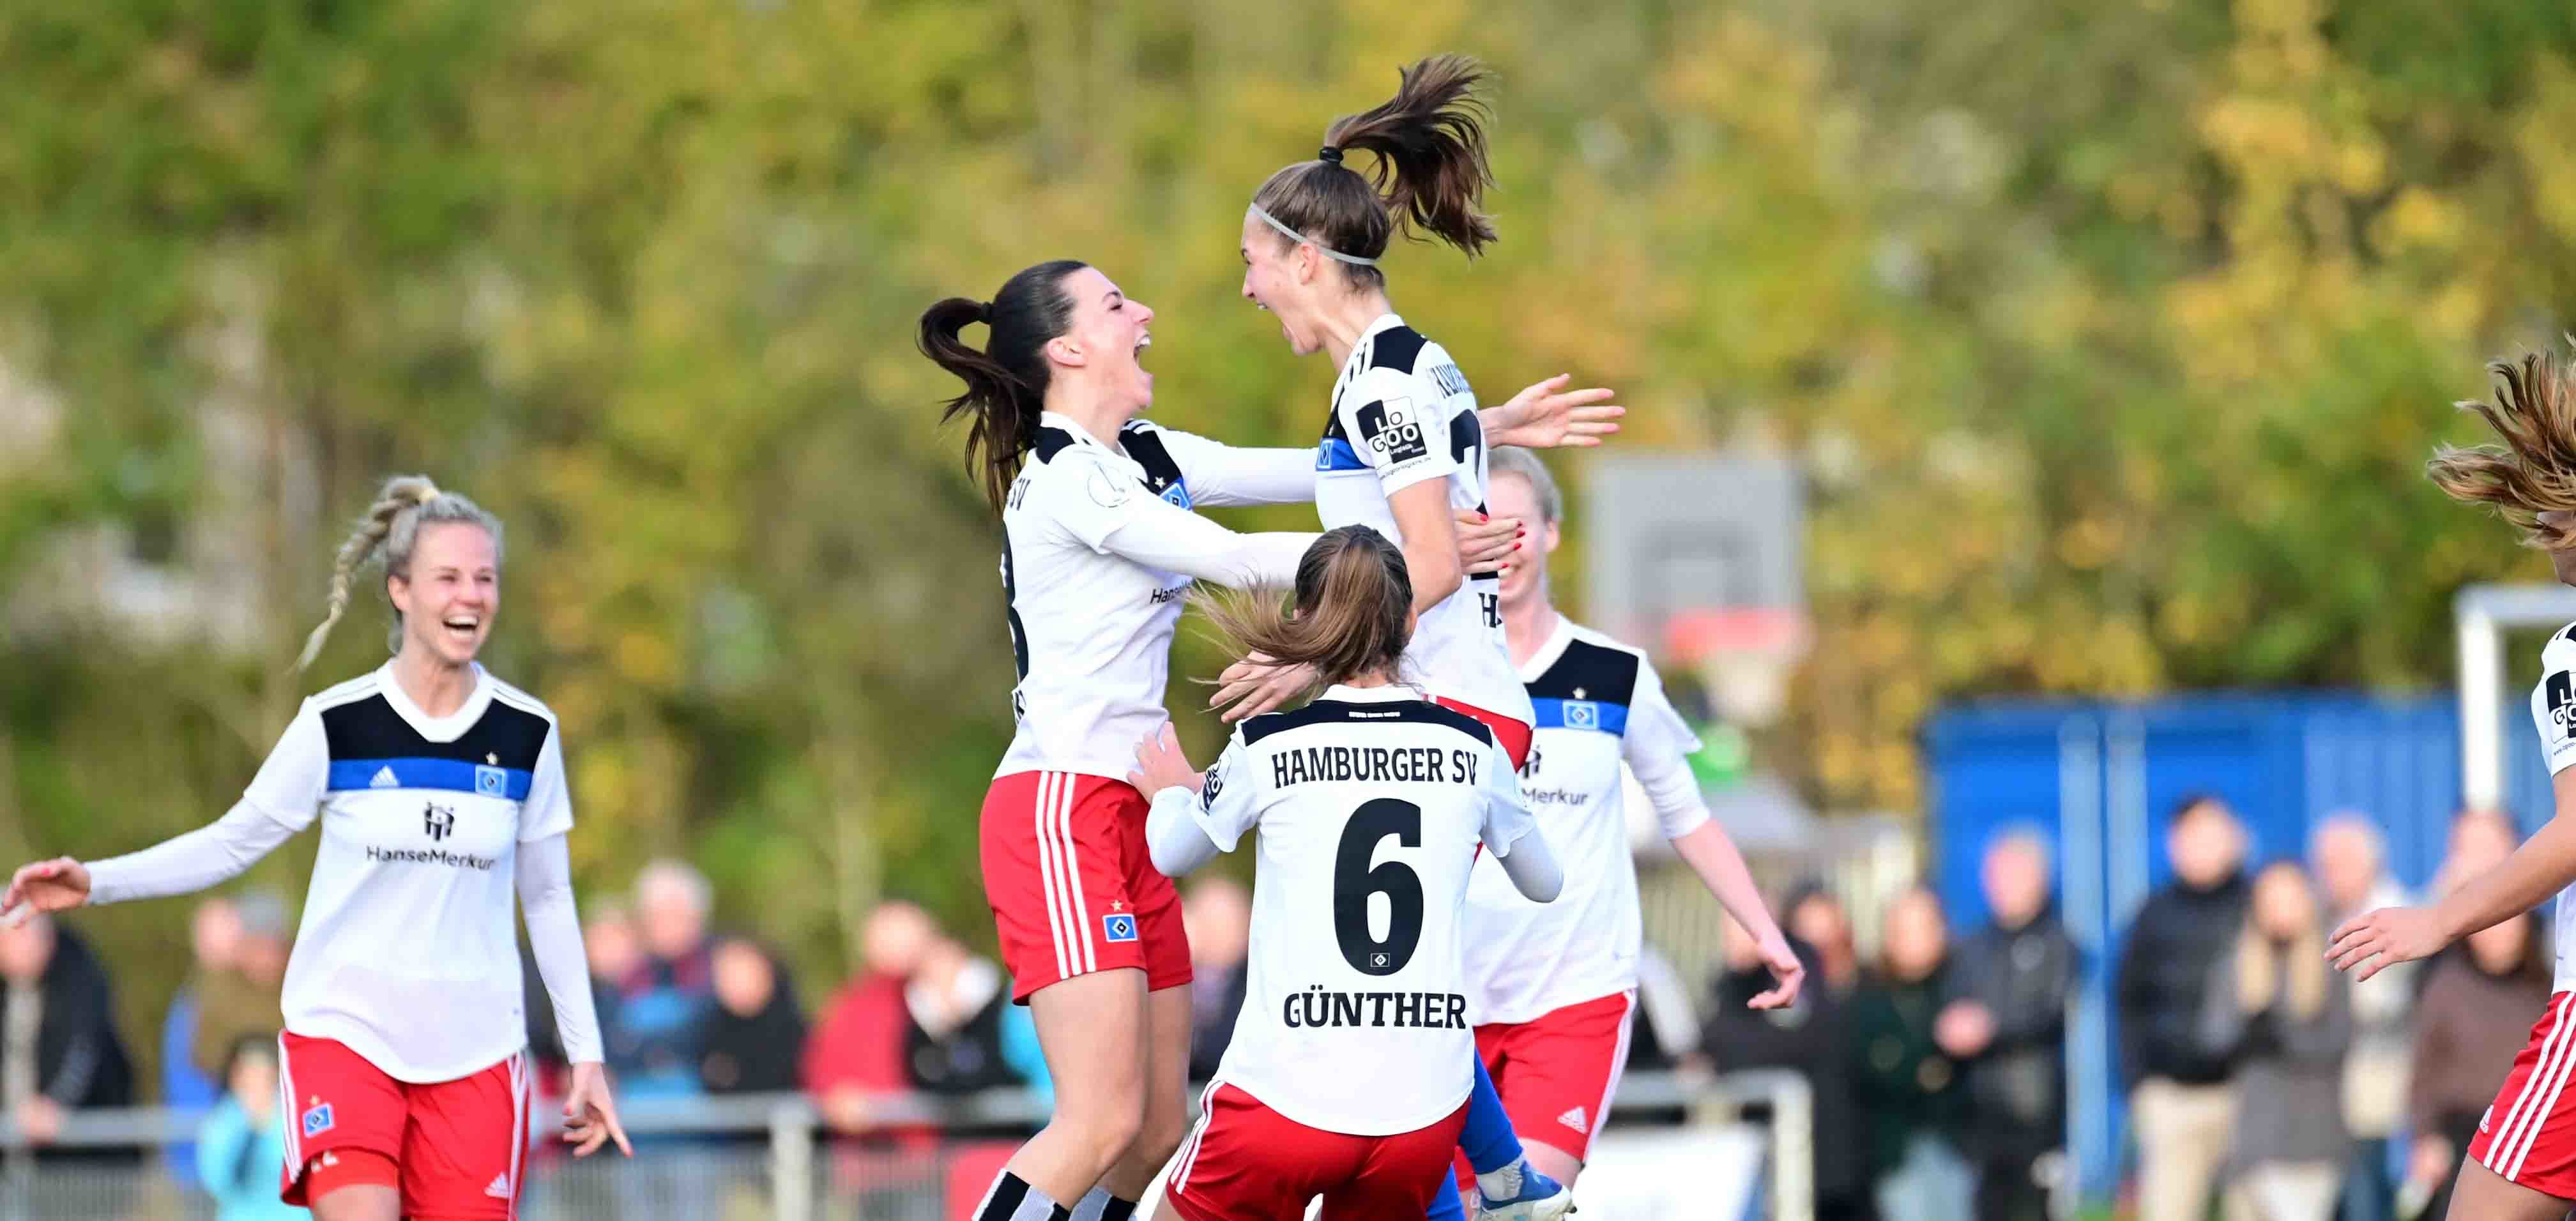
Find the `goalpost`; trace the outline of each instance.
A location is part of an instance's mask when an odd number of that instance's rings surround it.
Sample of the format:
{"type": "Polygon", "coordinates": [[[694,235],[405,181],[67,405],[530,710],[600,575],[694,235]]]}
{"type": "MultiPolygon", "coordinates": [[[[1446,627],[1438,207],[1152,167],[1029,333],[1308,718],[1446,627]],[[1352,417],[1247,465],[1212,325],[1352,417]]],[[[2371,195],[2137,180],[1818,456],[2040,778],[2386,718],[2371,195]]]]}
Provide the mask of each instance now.
{"type": "Polygon", "coordinates": [[[2488,584],[2464,587],[2455,598],[2454,609],[2459,668],[2459,709],[2462,758],[2462,799],[2466,809],[2503,809],[2506,796],[2507,741],[2505,731],[2506,694],[2512,677],[2504,647],[2504,633],[2511,629],[2555,629],[2576,620],[2576,588],[2553,584],[2488,584]]]}

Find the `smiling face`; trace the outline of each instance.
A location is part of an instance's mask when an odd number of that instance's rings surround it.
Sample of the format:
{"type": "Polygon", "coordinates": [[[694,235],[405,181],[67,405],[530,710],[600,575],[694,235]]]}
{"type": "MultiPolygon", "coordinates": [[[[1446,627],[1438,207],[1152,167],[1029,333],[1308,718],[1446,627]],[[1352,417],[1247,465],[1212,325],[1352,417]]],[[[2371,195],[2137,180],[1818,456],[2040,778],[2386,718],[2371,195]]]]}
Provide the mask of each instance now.
{"type": "Polygon", "coordinates": [[[1322,330],[1317,324],[1315,306],[1323,285],[1323,260],[1309,243],[1289,242],[1257,216],[1247,211],[1242,226],[1239,251],[1246,268],[1242,291],[1244,297],[1279,319],[1284,340],[1296,355],[1306,356],[1323,348],[1322,330]]]}
{"type": "Polygon", "coordinates": [[[1129,299],[1103,272],[1087,266],[1066,275],[1061,286],[1074,305],[1064,333],[1046,342],[1045,355],[1056,367],[1055,377],[1086,381],[1098,393],[1124,408],[1129,416],[1142,413],[1152,402],[1153,376],[1141,367],[1141,352],[1151,344],[1150,325],[1156,313],[1143,303],[1129,299]]]}
{"type": "Polygon", "coordinates": [[[420,527],[415,537],[408,574],[388,573],[387,591],[402,620],[404,650],[420,649],[448,665],[462,666],[472,661],[489,635],[498,604],[498,549],[489,531],[469,522],[438,522],[420,527]]]}

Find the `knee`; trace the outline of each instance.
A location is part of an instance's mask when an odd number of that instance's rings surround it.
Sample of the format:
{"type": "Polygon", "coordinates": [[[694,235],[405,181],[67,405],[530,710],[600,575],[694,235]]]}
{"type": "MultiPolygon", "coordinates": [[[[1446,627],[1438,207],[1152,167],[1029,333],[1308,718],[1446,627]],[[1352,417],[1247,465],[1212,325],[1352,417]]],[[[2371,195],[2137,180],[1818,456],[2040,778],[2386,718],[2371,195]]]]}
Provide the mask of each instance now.
{"type": "Polygon", "coordinates": [[[1186,1107],[1176,1104],[1171,1106],[1151,1108],[1142,1119],[1137,1135],[1129,1150],[1129,1160],[1159,1166],[1168,1161],[1177,1150],[1188,1129],[1186,1107]]]}
{"type": "Polygon", "coordinates": [[[1089,1159],[1104,1169],[1118,1160],[1138,1139],[1146,1127],[1145,1109],[1141,1088],[1119,1088],[1105,1091],[1079,1105],[1079,1110],[1058,1113],[1089,1159]]]}

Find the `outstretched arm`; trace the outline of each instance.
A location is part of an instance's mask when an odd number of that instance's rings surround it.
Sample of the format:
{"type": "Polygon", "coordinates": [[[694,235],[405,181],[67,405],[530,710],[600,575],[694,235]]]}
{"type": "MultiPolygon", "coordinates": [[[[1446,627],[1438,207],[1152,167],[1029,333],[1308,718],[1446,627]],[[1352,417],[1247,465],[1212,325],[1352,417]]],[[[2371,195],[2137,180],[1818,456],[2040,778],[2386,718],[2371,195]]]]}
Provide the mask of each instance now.
{"type": "Polygon", "coordinates": [[[2559,771],[2553,779],[2556,815],[2502,862],[2466,882],[2435,906],[2379,909],[2353,919],[2337,929],[2328,953],[2337,969],[2358,969],[2355,979],[2366,980],[2394,963],[2426,958],[2458,939],[2529,911],[2576,880],[2576,768],[2559,771]]]}
{"type": "Polygon", "coordinates": [[[86,903],[101,904],[195,892],[232,879],[313,821],[324,796],[330,767],[327,738],[312,700],[305,701],[238,802],[217,821],[138,852],[86,864],[67,857],[20,867],[0,899],[0,921],[18,921],[31,911],[59,911],[86,903]]]}
{"type": "Polygon", "coordinates": [[[0,903],[0,911],[22,919],[19,910],[56,911],[87,904],[102,904],[196,892],[236,877],[296,832],[245,799],[214,822],[138,852],[85,864],[67,857],[28,865],[17,871],[0,903]]]}

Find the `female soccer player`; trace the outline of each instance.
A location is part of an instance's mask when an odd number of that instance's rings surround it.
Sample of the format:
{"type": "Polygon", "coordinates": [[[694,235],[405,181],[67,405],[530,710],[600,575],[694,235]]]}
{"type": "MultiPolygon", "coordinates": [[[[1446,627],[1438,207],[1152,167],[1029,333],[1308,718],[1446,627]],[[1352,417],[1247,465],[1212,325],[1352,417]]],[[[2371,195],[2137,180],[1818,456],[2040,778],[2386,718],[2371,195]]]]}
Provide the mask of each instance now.
{"type": "Polygon", "coordinates": [[[1372,528],[1349,525],[1324,534],[1297,565],[1294,618],[1247,601],[1213,601],[1210,614],[1244,649],[1313,670],[1330,686],[1302,709],[1246,719],[1204,779],[1182,757],[1168,725],[1139,744],[1135,786],[1155,795],[1148,830],[1154,864],[1168,875],[1187,873],[1261,828],[1245,1003],[1196,1132],[1184,1146],[1165,1188],[1168,1207],[1188,1221],[1297,1217],[1319,1195],[1326,1219],[1419,1216],[1444,1185],[1473,1084],[1461,926],[1469,869],[1480,840],[1523,894],[1542,903],[1557,895],[1563,876],[1523,804],[1508,760],[1483,722],[1424,700],[1396,677],[1416,615],[1403,553],[1372,528]],[[1371,909],[1389,912],[1381,935],[1371,909]]]}
{"type": "MultiPolygon", "coordinates": [[[[1444,55],[1403,69],[1396,97],[1367,112],[1334,121],[1317,158],[1279,169],[1254,193],[1239,234],[1246,298],[1280,318],[1284,339],[1299,356],[1328,350],[1341,367],[1318,453],[1317,503],[1323,525],[1367,524],[1401,541],[1411,570],[1420,622],[1406,659],[1407,674],[1441,703],[1491,726],[1516,766],[1527,759],[1534,713],[1505,648],[1494,575],[1465,572],[1449,560],[1452,513],[1484,510],[1487,446],[1515,443],[1481,426],[1472,389],[1447,353],[1394,315],[1378,261],[1396,233],[1423,228],[1474,257],[1496,234],[1478,208],[1487,181],[1483,108],[1475,93],[1487,75],[1471,58],[1444,55]],[[1372,175],[1343,164],[1352,148],[1375,155],[1372,175]]],[[[1544,1175],[1522,1175],[1521,1147],[1479,1065],[1479,1087],[1466,1142],[1475,1169],[1489,1177],[1485,1214],[1518,1220],[1550,1216],[1570,1205],[1569,1197],[1544,1175]]],[[[1215,699],[1230,721],[1257,714],[1312,688],[1314,675],[1254,653],[1222,675],[1215,699]]]]}
{"type": "MultiPolygon", "coordinates": [[[[2532,713],[2553,778],[2556,816],[2505,860],[2457,885],[2437,905],[2377,909],[2338,927],[2326,951],[2335,965],[2365,980],[2391,964],[2426,958],[2460,938],[2523,914],[2557,893],[2556,962],[2553,996],[2480,1125],[2454,1187],[2450,1218],[2483,1221],[2558,1221],[2576,1204],[2576,1094],[2566,1090],[2576,1053],[2576,886],[2576,703],[2576,624],[2551,636],[2542,651],[2543,678],[2531,695],[2532,713]]],[[[2555,358],[2534,352],[2516,364],[2497,362],[2488,366],[2498,385],[2495,403],[2463,402],[2494,430],[2504,445],[2441,450],[2428,466],[2431,479],[2455,500],[2489,505],[2523,531],[2525,543],[2549,554],[2557,580],[2576,586],[2576,388],[2555,358]]]]}
{"type": "Polygon", "coordinates": [[[565,843],[573,819],[556,719],[546,707],[475,663],[498,609],[501,523],[473,502],[415,475],[391,480],[339,554],[327,618],[309,637],[300,670],[345,611],[357,570],[381,551],[393,614],[392,659],[375,671],[307,698],[239,803],[214,823],[139,852],[86,864],[66,857],[19,868],[0,908],[45,911],[194,892],[234,877],[320,816],[323,838],[284,985],[280,1091],[288,1154],[282,1198],[326,1221],[513,1217],[520,1193],[529,1081],[522,973],[512,919],[514,888],[573,1072],[562,1137],[584,1156],[611,1140],[631,1156],[604,1070],[565,843]]]}
{"type": "Polygon", "coordinates": [[[1778,985],[1752,999],[1753,1009],[1781,1008],[1795,1001],[1804,974],[1733,843],[1707,811],[1686,760],[1701,744],[1666,697],[1658,674],[1642,652],[1567,619],[1552,606],[1546,561],[1559,544],[1563,500],[1547,467],[1525,449],[1504,449],[1492,455],[1489,494],[1493,515],[1530,524],[1535,555],[1499,580],[1504,629],[1537,715],[1533,752],[1521,772],[1524,797],[1566,869],[1568,891],[1551,904],[1530,904],[1490,865],[1477,868],[1469,893],[1467,971],[1478,1046],[1533,1165],[1549,1176],[1572,1184],[1607,1112],[1627,1056],[1643,936],[1636,877],[1622,805],[1622,761],[1634,770],[1675,850],[1754,941],[1778,985]]]}
{"type": "MultiPolygon", "coordinates": [[[[1396,97],[1367,112],[1334,121],[1318,158],[1279,169],[1254,193],[1240,232],[1245,297],[1280,319],[1283,337],[1298,356],[1327,350],[1340,368],[1317,459],[1316,502],[1325,528],[1364,523],[1400,541],[1411,573],[1420,625],[1406,659],[1408,672],[1444,704],[1488,723],[1518,767],[1528,751],[1533,713],[1505,651],[1493,576],[1468,577],[1455,560],[1453,511],[1483,511],[1488,441],[1468,382],[1445,351],[1395,315],[1377,262],[1396,233],[1420,227],[1474,257],[1496,234],[1477,206],[1487,181],[1483,109],[1474,93],[1487,74],[1469,58],[1444,55],[1404,69],[1396,97]],[[1375,154],[1374,178],[1343,164],[1349,149],[1375,154]]],[[[1215,702],[1229,703],[1228,720],[1263,711],[1311,687],[1314,676],[1256,655],[1223,674],[1215,702]]]]}
{"type": "MultiPolygon", "coordinates": [[[[1187,948],[1171,883],[1152,868],[1143,837],[1145,801],[1124,781],[1136,739],[1162,723],[1171,636],[1193,578],[1239,587],[1288,578],[1312,534],[1236,534],[1193,514],[1193,506],[1305,501],[1316,493],[1311,451],[1235,449],[1135,419],[1151,405],[1154,379],[1139,363],[1155,315],[1092,266],[1059,260],[1020,271],[989,302],[955,297],[933,305],[921,320],[921,350],[967,386],[945,415],[969,420],[966,454],[1004,520],[1003,582],[1019,683],[1012,696],[1019,729],[983,805],[980,837],[986,888],[1017,999],[1029,1004],[1058,1089],[1054,1119],[1010,1160],[976,1214],[991,1221],[1042,1221],[1059,1215],[1120,1221],[1180,1140],[1189,1023],[1187,948]],[[989,328],[981,351],[960,336],[977,322],[989,328]]],[[[1596,405],[1606,392],[1557,393],[1552,379],[1489,418],[1496,429],[1532,444],[1585,444],[1614,429],[1617,410],[1596,405]]],[[[1481,525],[1445,565],[1498,564],[1516,530],[1481,525]]]]}

